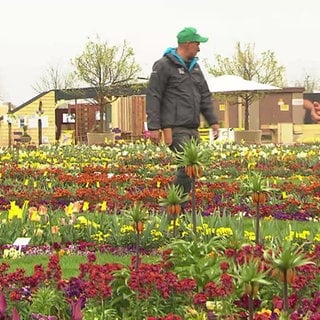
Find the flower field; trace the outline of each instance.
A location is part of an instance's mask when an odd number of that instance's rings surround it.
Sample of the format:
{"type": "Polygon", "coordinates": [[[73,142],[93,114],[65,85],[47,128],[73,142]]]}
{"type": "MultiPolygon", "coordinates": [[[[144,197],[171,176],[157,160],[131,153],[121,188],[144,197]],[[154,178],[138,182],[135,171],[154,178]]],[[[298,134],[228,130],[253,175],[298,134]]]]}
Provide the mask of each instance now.
{"type": "Polygon", "coordinates": [[[200,156],[193,179],[194,187],[184,214],[167,210],[170,204],[178,204],[179,197],[168,195],[173,177],[179,162],[165,146],[152,144],[145,140],[99,147],[77,146],[44,146],[40,148],[17,148],[0,150],[0,240],[2,260],[0,266],[1,278],[0,319],[106,319],[160,320],[201,319],[320,319],[320,149],[318,144],[283,146],[268,145],[256,146],[235,145],[231,143],[199,144],[195,150],[200,156]],[[13,272],[9,270],[11,259],[41,255],[50,255],[49,266],[36,265],[33,275],[27,275],[23,267],[13,272]],[[61,255],[85,254],[88,262],[79,265],[79,276],[63,279],[59,262],[61,255]],[[128,266],[116,263],[97,264],[96,257],[103,252],[132,255],[132,263],[128,266]],[[158,263],[142,263],[141,258],[144,254],[158,256],[158,263]],[[28,245],[19,246],[13,245],[18,238],[27,239],[28,245]]]}

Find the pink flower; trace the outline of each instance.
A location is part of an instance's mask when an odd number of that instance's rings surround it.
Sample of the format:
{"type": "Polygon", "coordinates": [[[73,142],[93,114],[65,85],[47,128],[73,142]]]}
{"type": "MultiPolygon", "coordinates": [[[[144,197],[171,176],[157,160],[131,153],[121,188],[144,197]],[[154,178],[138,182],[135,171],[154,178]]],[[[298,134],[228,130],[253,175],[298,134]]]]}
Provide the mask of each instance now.
{"type": "Polygon", "coordinates": [[[3,293],[1,293],[0,298],[0,316],[4,316],[6,312],[7,308],[7,304],[5,296],[3,293]]]}
{"type": "Polygon", "coordinates": [[[81,309],[81,299],[76,300],[78,301],[72,301],[72,320],[82,320],[83,318],[83,317],[81,309]]]}
{"type": "Polygon", "coordinates": [[[16,308],[14,306],[12,309],[12,320],[20,320],[20,316],[16,308]]]}

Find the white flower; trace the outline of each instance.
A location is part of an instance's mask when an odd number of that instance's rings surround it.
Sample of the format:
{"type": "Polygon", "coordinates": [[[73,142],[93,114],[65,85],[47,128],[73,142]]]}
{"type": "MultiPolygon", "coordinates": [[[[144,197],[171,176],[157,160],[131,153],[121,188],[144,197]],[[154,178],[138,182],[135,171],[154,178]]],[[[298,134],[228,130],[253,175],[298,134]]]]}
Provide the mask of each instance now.
{"type": "Polygon", "coordinates": [[[5,249],[3,253],[3,258],[8,259],[14,259],[19,258],[25,255],[24,254],[24,253],[14,248],[9,248],[11,249],[5,249]]]}

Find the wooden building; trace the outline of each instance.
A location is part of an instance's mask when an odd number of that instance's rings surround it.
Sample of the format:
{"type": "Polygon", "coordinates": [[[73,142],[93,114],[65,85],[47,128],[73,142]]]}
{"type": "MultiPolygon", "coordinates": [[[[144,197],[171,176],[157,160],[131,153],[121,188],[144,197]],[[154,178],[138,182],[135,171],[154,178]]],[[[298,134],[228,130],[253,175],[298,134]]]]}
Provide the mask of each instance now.
{"type": "MultiPolygon", "coordinates": [[[[304,88],[300,87],[292,87],[288,88],[285,88],[263,94],[259,99],[253,102],[249,109],[249,128],[255,130],[261,129],[261,126],[271,124],[276,124],[280,122],[304,123],[304,117],[305,111],[303,107],[303,94],[304,88]]],[[[229,128],[244,128],[244,107],[238,99],[236,94],[229,96],[229,100],[220,100],[214,96],[214,109],[217,114],[222,127],[229,128]]]]}
{"type": "Polygon", "coordinates": [[[38,95],[27,102],[16,108],[14,108],[9,104],[2,106],[0,118],[0,146],[11,146],[20,142],[24,127],[27,127],[27,132],[31,137],[30,144],[39,145],[39,138],[42,143],[55,143],[55,107],[56,103],[55,98],[55,91],[50,91],[39,95],[38,95]]]}
{"type": "Polygon", "coordinates": [[[101,121],[112,120],[105,126],[110,128],[119,130],[130,137],[141,136],[145,129],[145,110],[144,85],[124,86],[117,88],[112,92],[113,102],[109,108],[107,108],[108,116],[104,119],[100,119],[99,105],[95,104],[93,100],[97,94],[93,88],[61,90],[53,90],[39,94],[25,103],[15,108],[8,104],[0,107],[0,146],[11,146],[22,142],[21,138],[26,127],[27,133],[31,138],[30,144],[35,145],[60,143],[64,144],[81,143],[87,143],[87,133],[94,131],[101,121]]]}

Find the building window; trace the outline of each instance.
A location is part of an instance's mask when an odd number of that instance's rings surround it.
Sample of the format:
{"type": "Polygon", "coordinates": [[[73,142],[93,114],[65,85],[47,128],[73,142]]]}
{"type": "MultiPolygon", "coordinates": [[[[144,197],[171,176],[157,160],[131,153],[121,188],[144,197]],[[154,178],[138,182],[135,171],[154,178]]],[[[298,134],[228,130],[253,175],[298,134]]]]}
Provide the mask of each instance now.
{"type": "Polygon", "coordinates": [[[75,113],[70,113],[72,114],[67,113],[63,113],[62,116],[62,123],[66,124],[71,123],[75,123],[75,113]]]}
{"type": "Polygon", "coordinates": [[[19,117],[19,125],[18,123],[19,128],[22,128],[27,125],[26,120],[26,118],[25,117],[21,117],[20,119],[19,117]]]}

